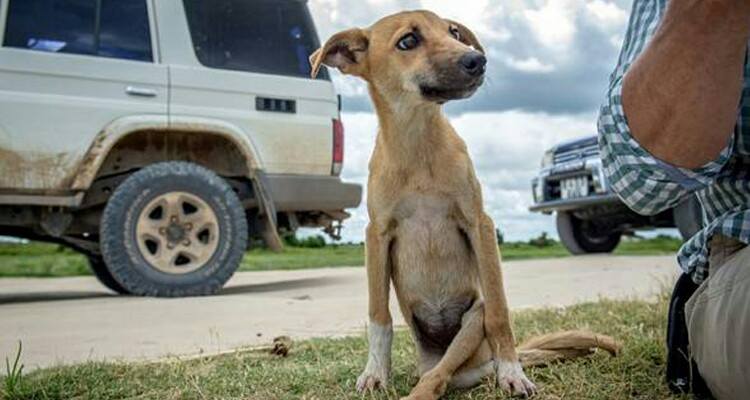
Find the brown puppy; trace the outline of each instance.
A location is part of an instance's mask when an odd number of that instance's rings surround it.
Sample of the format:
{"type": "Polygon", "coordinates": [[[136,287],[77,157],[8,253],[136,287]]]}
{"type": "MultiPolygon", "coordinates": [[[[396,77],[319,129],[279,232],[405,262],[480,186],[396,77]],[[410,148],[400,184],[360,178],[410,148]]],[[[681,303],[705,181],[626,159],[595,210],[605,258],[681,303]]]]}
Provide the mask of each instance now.
{"type": "MultiPolygon", "coordinates": [[[[409,399],[434,399],[440,397],[448,384],[463,387],[475,385],[485,376],[494,373],[500,386],[515,395],[532,395],[536,388],[524,374],[516,351],[503,284],[493,222],[483,210],[481,190],[465,145],[442,112],[441,105],[447,101],[471,96],[483,82],[486,60],[482,46],[471,31],[457,22],[444,19],[428,11],[401,12],[384,18],[367,29],[352,29],[335,34],[310,58],[314,77],[323,63],[367,81],[380,126],[370,165],[367,202],[370,221],[366,231],[366,262],[369,290],[369,360],[357,383],[359,391],[385,386],[389,375],[392,332],[391,316],[388,308],[390,285],[392,281],[402,313],[417,342],[421,377],[409,399]]],[[[563,358],[602,344],[596,335],[566,332],[564,351],[554,343],[557,337],[543,338],[526,350],[534,363],[563,358]]]]}

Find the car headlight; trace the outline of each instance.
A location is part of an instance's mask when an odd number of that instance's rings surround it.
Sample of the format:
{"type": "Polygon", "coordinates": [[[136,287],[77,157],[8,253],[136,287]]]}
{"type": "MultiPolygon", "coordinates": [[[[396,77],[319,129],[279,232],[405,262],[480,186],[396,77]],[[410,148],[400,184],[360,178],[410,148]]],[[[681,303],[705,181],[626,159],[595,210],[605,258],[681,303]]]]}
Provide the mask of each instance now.
{"type": "Polygon", "coordinates": [[[554,152],[555,151],[549,150],[544,153],[544,155],[542,159],[541,167],[544,168],[551,166],[554,162],[554,152]]]}
{"type": "Polygon", "coordinates": [[[532,183],[532,188],[533,198],[535,203],[539,203],[544,201],[544,187],[542,181],[536,180],[535,179],[532,183]]]}

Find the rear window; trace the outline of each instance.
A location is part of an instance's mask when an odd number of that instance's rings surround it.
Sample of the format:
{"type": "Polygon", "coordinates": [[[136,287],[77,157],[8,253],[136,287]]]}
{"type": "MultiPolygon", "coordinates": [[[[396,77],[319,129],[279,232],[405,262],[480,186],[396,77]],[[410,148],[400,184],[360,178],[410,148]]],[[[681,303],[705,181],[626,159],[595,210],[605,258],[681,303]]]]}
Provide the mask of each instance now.
{"type": "MultiPolygon", "coordinates": [[[[199,0],[183,0],[196,56],[203,65],[214,68],[310,78],[309,55],[319,47],[319,41],[311,17],[304,1],[298,0],[215,0],[211,1],[199,0]]],[[[329,79],[325,71],[320,72],[319,79],[329,79]]]]}
{"type": "Polygon", "coordinates": [[[146,0],[11,0],[8,7],[8,14],[3,46],[41,51],[88,55],[142,61],[152,61],[151,41],[146,0]]]}

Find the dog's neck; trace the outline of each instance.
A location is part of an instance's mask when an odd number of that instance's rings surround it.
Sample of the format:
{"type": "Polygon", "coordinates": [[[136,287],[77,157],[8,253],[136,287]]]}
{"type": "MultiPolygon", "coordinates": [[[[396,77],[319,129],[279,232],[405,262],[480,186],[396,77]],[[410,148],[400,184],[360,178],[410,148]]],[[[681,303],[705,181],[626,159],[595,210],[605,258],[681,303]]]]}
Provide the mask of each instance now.
{"type": "Polygon", "coordinates": [[[403,166],[407,166],[416,162],[430,162],[436,152],[445,142],[444,134],[448,131],[443,126],[449,124],[442,111],[442,107],[435,103],[409,101],[406,98],[402,101],[393,102],[388,100],[370,84],[370,92],[378,118],[380,127],[376,146],[381,146],[390,159],[403,166]]]}

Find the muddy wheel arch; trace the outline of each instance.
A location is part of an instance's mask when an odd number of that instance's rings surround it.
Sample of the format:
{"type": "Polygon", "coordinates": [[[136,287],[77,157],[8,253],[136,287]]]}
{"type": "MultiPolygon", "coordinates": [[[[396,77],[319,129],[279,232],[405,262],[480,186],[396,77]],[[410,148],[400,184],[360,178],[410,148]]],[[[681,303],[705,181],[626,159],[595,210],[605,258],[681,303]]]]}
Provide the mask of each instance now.
{"type": "Polygon", "coordinates": [[[170,122],[166,116],[132,116],[122,118],[112,122],[98,134],[83,158],[71,187],[72,190],[83,191],[87,190],[97,176],[101,174],[102,168],[113,150],[120,144],[136,135],[148,133],[153,136],[160,136],[166,138],[188,135],[196,137],[214,137],[228,142],[236,148],[243,160],[243,166],[247,177],[251,178],[255,171],[261,170],[260,158],[248,135],[234,125],[221,121],[209,119],[188,117],[182,118],[172,118],[170,122]]]}
{"type": "Polygon", "coordinates": [[[134,116],[116,120],[99,133],[81,162],[71,189],[78,191],[88,191],[98,178],[138,169],[150,164],[163,161],[188,161],[207,167],[222,176],[248,178],[252,183],[262,215],[271,217],[264,219],[265,237],[269,247],[278,251],[281,247],[281,240],[278,236],[275,205],[266,186],[260,158],[249,136],[237,127],[225,122],[211,119],[188,117],[173,117],[169,120],[162,116],[134,116]]]}

